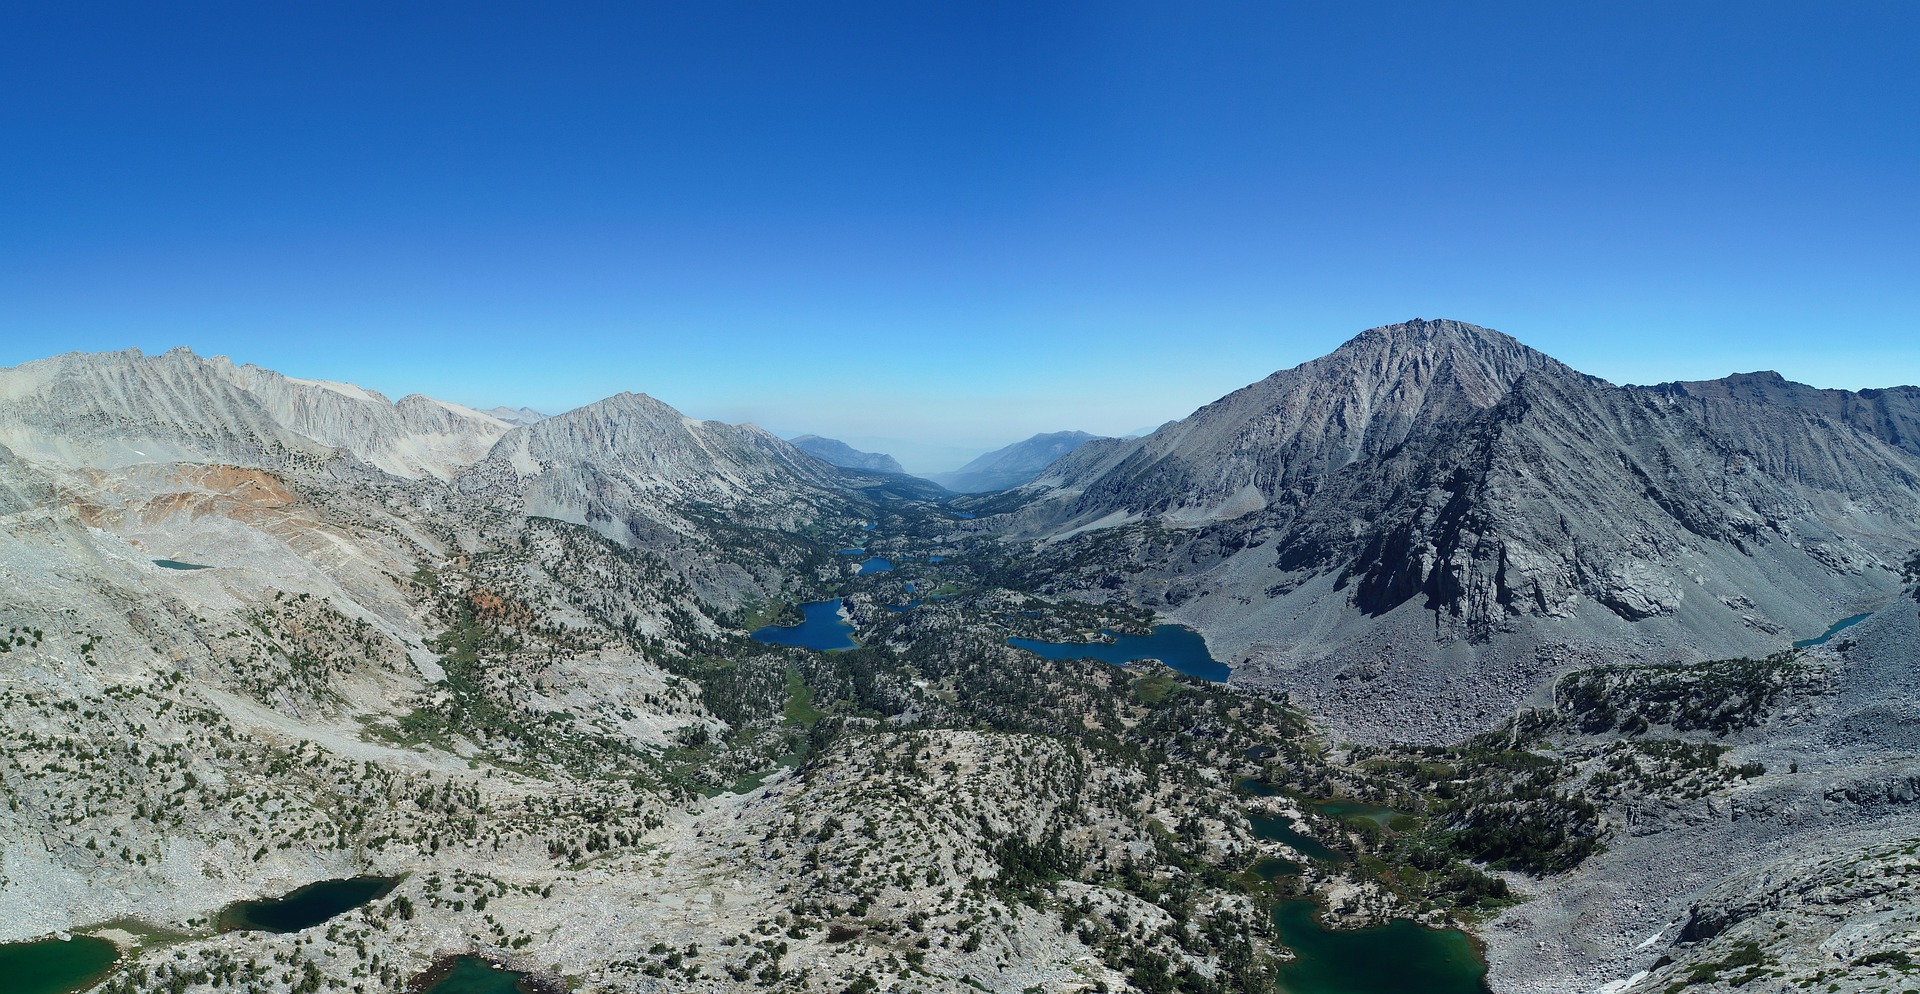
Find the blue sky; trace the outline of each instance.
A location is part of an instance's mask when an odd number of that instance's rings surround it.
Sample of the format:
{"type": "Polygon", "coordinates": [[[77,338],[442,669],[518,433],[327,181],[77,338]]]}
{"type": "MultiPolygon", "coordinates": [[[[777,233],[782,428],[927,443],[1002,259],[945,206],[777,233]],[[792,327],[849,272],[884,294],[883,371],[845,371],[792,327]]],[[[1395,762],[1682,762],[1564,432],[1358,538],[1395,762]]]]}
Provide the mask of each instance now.
{"type": "Polygon", "coordinates": [[[1320,355],[1364,328],[1416,316],[1459,318],[1501,329],[1588,372],[1632,383],[1768,368],[1823,386],[1859,387],[1920,381],[1920,75],[1920,3],[1638,3],[893,3],[13,4],[0,13],[0,366],[71,350],[189,347],[287,371],[463,401],[564,409],[622,389],[646,391],[692,414],[838,436],[934,471],[1029,433],[1069,428],[1118,433],[1170,419],[1269,372],[1320,355]]]}

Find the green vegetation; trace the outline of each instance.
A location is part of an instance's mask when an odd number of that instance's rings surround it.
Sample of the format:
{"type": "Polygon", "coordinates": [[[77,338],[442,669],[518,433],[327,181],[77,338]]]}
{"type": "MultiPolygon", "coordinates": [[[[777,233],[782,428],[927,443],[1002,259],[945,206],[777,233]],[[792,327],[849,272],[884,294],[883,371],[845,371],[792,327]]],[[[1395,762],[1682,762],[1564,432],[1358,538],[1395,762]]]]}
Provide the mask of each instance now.
{"type": "Polygon", "coordinates": [[[787,698],[783,711],[784,721],[789,724],[811,728],[826,714],[813,706],[813,692],[796,668],[787,669],[787,698]]]}
{"type": "Polygon", "coordinates": [[[1731,986],[1740,987],[1770,974],[1769,966],[1773,960],[1764,954],[1756,942],[1744,941],[1735,944],[1730,952],[1721,960],[1700,962],[1692,965],[1683,979],[1670,985],[1666,990],[1670,994],[1684,990],[1688,986],[1722,981],[1722,972],[1741,971],[1723,980],[1731,986]]]}

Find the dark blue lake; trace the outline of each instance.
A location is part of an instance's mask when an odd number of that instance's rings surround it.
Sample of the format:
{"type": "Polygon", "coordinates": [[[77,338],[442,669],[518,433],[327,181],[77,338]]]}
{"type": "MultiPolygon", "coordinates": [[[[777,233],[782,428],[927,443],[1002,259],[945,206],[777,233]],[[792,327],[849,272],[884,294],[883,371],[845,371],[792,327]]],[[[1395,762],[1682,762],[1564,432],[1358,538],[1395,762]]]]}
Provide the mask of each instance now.
{"type": "Polygon", "coordinates": [[[399,883],[398,877],[358,877],[322,881],[299,888],[280,898],[235,902],[222,910],[219,917],[220,931],[250,930],[283,933],[296,932],[312,927],[385,895],[399,883]]]}
{"type": "Polygon", "coordinates": [[[1009,638],[1009,645],[1052,659],[1092,659],[1118,666],[1141,660],[1157,659],[1180,673],[1216,682],[1225,682],[1230,674],[1230,667],[1213,659],[1199,633],[1177,625],[1160,625],[1148,636],[1117,635],[1110,631],[1103,631],[1113,642],[1083,643],[1054,643],[1022,638],[1009,638]]]}
{"type": "Polygon", "coordinates": [[[858,547],[854,547],[838,550],[838,554],[843,555],[860,555],[865,553],[866,549],[858,547]]]}
{"type": "Polygon", "coordinates": [[[1825,644],[1842,631],[1871,617],[1871,613],[1866,613],[1853,616],[1840,620],[1833,625],[1820,637],[1793,642],[1794,648],[1806,648],[1825,644]]]}
{"type": "Polygon", "coordinates": [[[791,646],[824,651],[857,648],[857,643],[850,637],[855,628],[840,619],[841,600],[835,599],[800,605],[804,620],[802,624],[794,626],[767,626],[753,631],[750,637],[765,644],[791,646]]]}
{"type": "Polygon", "coordinates": [[[890,571],[894,568],[889,560],[882,558],[874,558],[862,562],[858,571],[858,576],[890,571]]]}

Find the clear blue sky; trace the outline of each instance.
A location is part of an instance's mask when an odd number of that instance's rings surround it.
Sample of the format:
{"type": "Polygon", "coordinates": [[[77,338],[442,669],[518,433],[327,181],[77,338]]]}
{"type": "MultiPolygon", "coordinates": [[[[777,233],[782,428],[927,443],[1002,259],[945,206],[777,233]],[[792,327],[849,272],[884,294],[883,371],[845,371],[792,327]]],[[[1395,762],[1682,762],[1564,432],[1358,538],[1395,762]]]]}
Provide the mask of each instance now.
{"type": "Polygon", "coordinates": [[[934,470],[1032,432],[1070,428],[1116,433],[1177,417],[1231,389],[1324,352],[1366,327],[1416,316],[1460,318],[1502,329],[1591,373],[1634,383],[1769,367],[1818,385],[1861,387],[1920,378],[1920,3],[1397,3],[887,3],[10,4],[0,11],[0,366],[64,351],[185,346],[283,370],[474,403],[563,409],[624,388],[648,392],[692,413],[891,448],[912,468],[934,470]]]}

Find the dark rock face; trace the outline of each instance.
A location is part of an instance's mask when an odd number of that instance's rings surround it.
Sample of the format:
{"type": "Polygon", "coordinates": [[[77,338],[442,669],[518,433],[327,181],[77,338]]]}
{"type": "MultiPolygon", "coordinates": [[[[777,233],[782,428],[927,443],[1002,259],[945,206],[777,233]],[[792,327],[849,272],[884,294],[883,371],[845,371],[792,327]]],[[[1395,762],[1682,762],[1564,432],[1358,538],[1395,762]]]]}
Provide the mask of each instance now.
{"type": "Polygon", "coordinates": [[[855,449],[840,440],[808,434],[795,437],[789,440],[790,444],[808,454],[836,466],[865,471],[892,474],[904,474],[905,470],[895,458],[888,454],[867,452],[855,449]]]}

